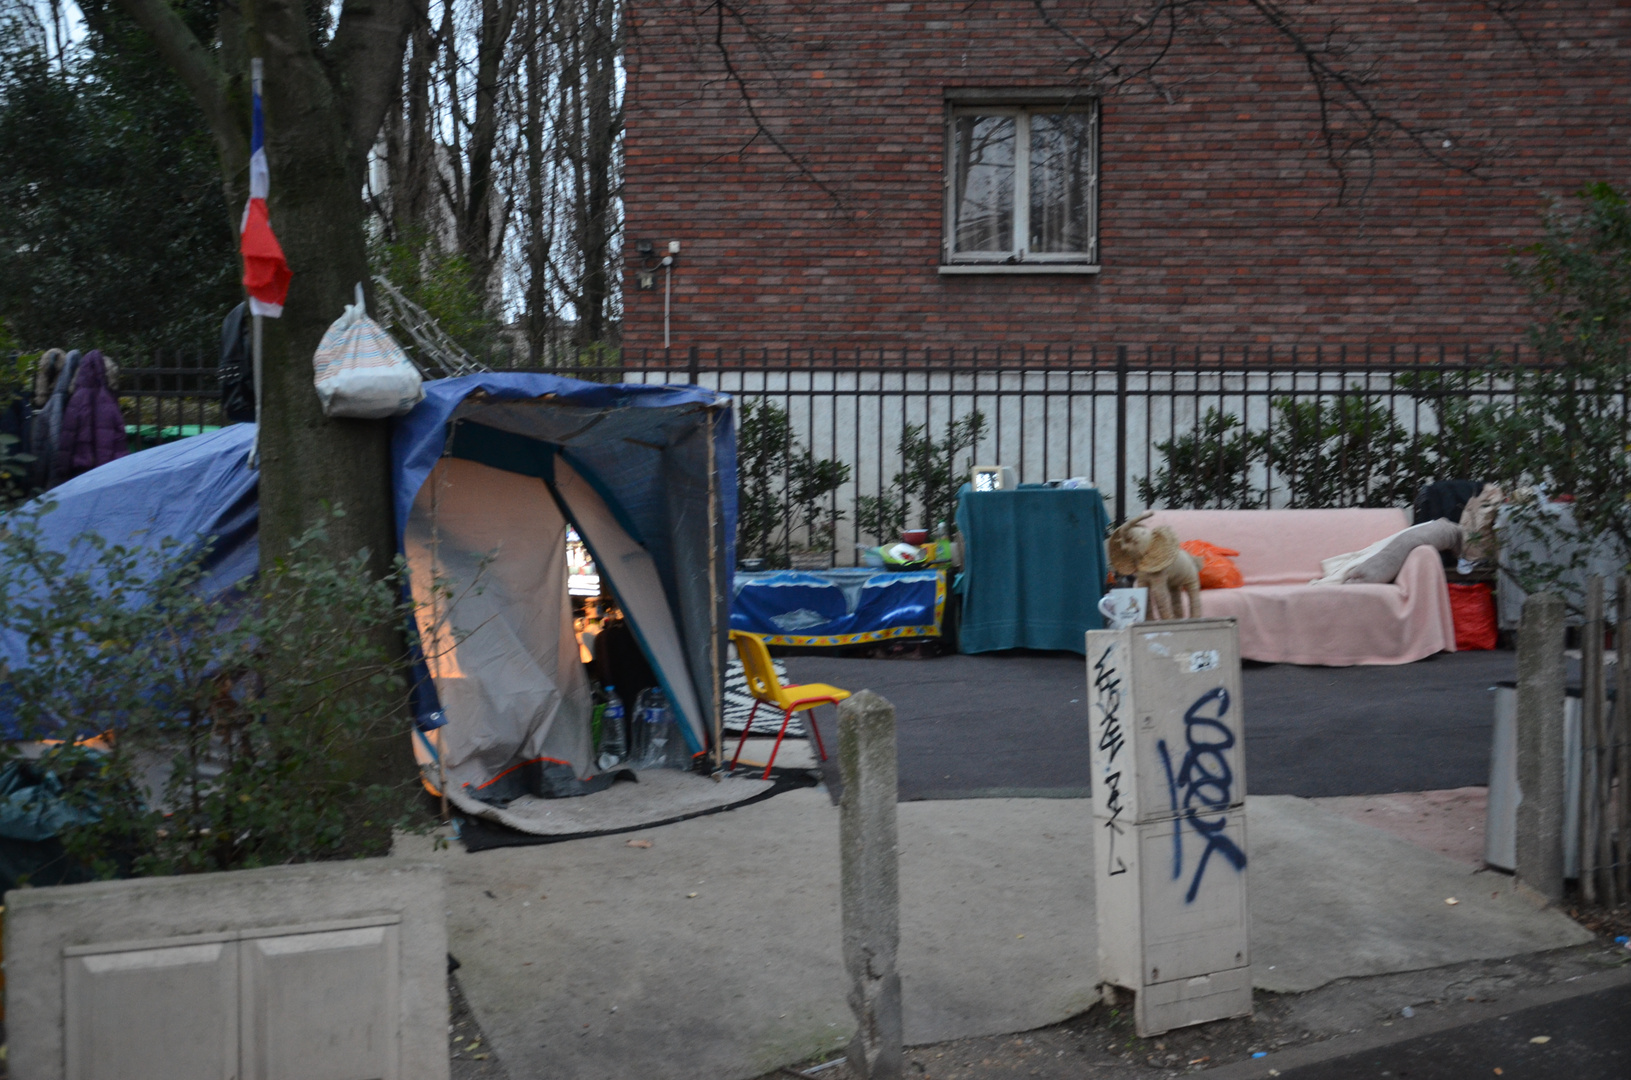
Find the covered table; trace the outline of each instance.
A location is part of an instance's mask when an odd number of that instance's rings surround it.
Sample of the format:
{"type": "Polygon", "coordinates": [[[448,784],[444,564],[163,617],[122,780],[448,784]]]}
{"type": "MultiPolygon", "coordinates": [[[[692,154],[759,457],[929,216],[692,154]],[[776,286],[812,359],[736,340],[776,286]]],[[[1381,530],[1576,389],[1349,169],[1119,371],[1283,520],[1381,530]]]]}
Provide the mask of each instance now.
{"type": "Polygon", "coordinates": [[[959,638],[961,652],[973,653],[1015,648],[1085,652],[1085,631],[1103,628],[1098,607],[1107,573],[1104,539],[1109,522],[1101,495],[1094,489],[1066,489],[1024,485],[1016,489],[975,493],[966,483],[960,491],[957,520],[963,547],[964,568],[958,588],[963,602],[959,638]]]}
{"type": "Polygon", "coordinates": [[[947,575],[941,570],[892,571],[884,569],[860,568],[801,571],[736,572],[730,618],[731,629],[762,635],[769,644],[799,646],[843,646],[903,638],[939,637],[947,592],[947,575]]]}

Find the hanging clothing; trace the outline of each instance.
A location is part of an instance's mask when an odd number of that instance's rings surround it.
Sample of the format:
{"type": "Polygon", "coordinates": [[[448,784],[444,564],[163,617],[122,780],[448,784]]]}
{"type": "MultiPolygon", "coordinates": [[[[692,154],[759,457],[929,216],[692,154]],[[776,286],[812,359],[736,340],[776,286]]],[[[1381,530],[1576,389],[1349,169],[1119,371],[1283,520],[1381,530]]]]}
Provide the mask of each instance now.
{"type": "Polygon", "coordinates": [[[217,372],[222,412],[227,422],[251,422],[255,420],[255,389],[250,337],[250,322],[246,303],[240,303],[228,313],[222,323],[221,350],[217,372]]]}
{"type": "Polygon", "coordinates": [[[107,385],[104,358],[99,350],[92,350],[81,362],[63,413],[57,448],[56,478],[60,482],[127,455],[125,421],[116,398],[107,385]]]}
{"type": "Polygon", "coordinates": [[[43,410],[61,373],[67,355],[63,349],[53,348],[45,352],[39,360],[35,373],[33,406],[36,411],[43,410]]]}
{"type": "Polygon", "coordinates": [[[79,350],[68,352],[58,368],[51,390],[35,420],[31,450],[35,457],[34,476],[36,484],[41,487],[50,487],[66,477],[59,476],[57,468],[57,452],[63,416],[81,357],[79,350]]]}

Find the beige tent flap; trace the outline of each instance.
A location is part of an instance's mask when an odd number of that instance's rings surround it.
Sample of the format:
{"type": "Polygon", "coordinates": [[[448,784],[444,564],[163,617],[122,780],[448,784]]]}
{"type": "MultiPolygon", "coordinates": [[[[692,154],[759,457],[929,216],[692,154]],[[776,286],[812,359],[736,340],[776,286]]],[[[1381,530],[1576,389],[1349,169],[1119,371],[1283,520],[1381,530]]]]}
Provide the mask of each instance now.
{"type": "Polygon", "coordinates": [[[418,492],[407,522],[404,544],[427,664],[448,723],[437,732],[451,789],[480,785],[517,762],[545,758],[569,763],[580,777],[592,771],[589,716],[592,708],[589,683],[579,659],[564,568],[567,523],[543,481],[456,458],[442,458],[418,492]]]}

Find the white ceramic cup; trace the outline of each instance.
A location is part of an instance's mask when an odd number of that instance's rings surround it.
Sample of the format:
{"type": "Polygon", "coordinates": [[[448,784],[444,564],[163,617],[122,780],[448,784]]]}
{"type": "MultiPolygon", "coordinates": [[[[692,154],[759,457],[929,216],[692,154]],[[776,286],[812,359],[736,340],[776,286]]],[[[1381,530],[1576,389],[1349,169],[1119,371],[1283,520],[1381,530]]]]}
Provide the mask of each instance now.
{"type": "Polygon", "coordinates": [[[1148,588],[1112,588],[1102,597],[1098,605],[1100,613],[1104,616],[1106,629],[1122,629],[1145,620],[1148,598],[1148,588]]]}

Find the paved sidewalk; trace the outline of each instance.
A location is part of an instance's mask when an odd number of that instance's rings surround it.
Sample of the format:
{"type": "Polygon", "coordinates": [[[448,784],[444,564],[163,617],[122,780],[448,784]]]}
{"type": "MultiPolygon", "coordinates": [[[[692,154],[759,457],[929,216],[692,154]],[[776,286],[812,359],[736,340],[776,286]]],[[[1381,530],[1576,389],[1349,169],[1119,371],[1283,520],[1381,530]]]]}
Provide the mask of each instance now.
{"type": "MultiPolygon", "coordinates": [[[[455,848],[435,854],[449,867],[451,949],[464,965],[459,978],[488,1040],[512,1077],[744,1079],[836,1049],[851,1031],[839,960],[837,812],[821,790],[806,789],[747,808],[642,833],[471,855],[455,848]]],[[[1089,803],[1073,799],[982,799],[901,804],[903,974],[908,1044],[921,1044],[1039,1028],[1081,1013],[1093,1001],[1097,948],[1092,896],[1089,803]]],[[[1486,874],[1295,797],[1264,797],[1249,801],[1254,982],[1265,990],[1302,991],[1341,979],[1530,953],[1581,943],[1590,935],[1557,912],[1538,911],[1511,892],[1510,879],[1486,874]]],[[[400,843],[401,854],[423,856],[425,840],[400,843]]]]}

